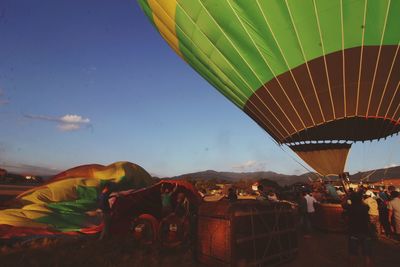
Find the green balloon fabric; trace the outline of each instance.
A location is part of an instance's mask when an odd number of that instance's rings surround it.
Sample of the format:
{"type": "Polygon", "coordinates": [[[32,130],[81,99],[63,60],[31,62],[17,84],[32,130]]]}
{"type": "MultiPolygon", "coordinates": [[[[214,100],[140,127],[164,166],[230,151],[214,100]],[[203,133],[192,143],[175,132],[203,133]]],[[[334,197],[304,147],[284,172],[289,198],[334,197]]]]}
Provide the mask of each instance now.
{"type": "MultiPolygon", "coordinates": [[[[296,151],[311,143],[319,142],[330,144],[323,149],[339,148],[333,145],[338,142],[353,142],[380,139],[400,132],[400,55],[399,51],[400,33],[399,21],[400,11],[400,0],[209,0],[137,0],[144,12],[159,32],[176,53],[228,99],[245,112],[280,144],[285,144],[296,151]]],[[[307,150],[314,148],[312,144],[307,150]]]]}

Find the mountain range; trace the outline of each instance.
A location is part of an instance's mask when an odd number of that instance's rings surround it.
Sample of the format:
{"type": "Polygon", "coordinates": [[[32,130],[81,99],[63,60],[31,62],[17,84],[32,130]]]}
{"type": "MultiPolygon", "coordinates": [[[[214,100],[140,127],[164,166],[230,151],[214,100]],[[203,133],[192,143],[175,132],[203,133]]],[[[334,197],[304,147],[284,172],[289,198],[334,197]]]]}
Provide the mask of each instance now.
{"type": "MultiPolygon", "coordinates": [[[[261,172],[244,172],[240,173],[232,172],[219,172],[211,170],[185,174],[173,177],[170,178],[175,179],[205,180],[215,179],[217,181],[236,182],[240,180],[255,180],[268,179],[276,182],[282,186],[292,184],[298,182],[306,182],[317,177],[317,174],[311,172],[298,175],[289,175],[277,173],[271,171],[261,172]]],[[[359,172],[354,174],[350,174],[350,181],[359,182],[360,180],[373,182],[382,180],[383,179],[387,179],[400,178],[400,166],[395,167],[359,172]]],[[[331,179],[337,179],[336,177],[331,179]]]]}
{"type": "MultiPolygon", "coordinates": [[[[230,182],[236,182],[242,180],[252,180],[254,181],[263,179],[267,179],[276,182],[282,186],[292,184],[298,182],[306,182],[310,179],[314,179],[318,177],[316,173],[311,172],[298,175],[290,175],[278,173],[270,171],[248,172],[220,172],[212,170],[208,170],[204,171],[184,174],[168,178],[173,179],[207,180],[212,180],[230,182]]],[[[372,170],[350,174],[350,181],[359,182],[360,180],[373,182],[382,180],[383,179],[391,179],[400,178],[400,166],[397,166],[388,168],[372,170]]],[[[53,175],[42,175],[43,180],[47,180],[53,175]]],[[[6,176],[21,176],[14,173],[10,173],[6,176]]],[[[158,176],[153,178],[159,178],[158,176]]]]}

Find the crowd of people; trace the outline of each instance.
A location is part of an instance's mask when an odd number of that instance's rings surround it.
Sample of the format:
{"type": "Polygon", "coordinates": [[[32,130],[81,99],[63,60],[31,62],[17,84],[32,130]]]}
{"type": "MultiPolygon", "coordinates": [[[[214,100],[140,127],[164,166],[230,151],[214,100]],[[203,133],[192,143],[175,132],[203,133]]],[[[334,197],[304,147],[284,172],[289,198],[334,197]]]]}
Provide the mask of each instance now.
{"type": "MultiPolygon", "coordinates": [[[[316,203],[331,203],[342,204],[343,208],[351,202],[351,197],[354,193],[360,195],[363,203],[368,206],[369,221],[374,226],[375,232],[377,237],[385,237],[392,238],[396,240],[400,240],[400,206],[399,193],[394,186],[372,188],[361,185],[356,188],[349,187],[346,194],[344,189],[334,186],[331,182],[325,183],[315,183],[311,189],[302,192],[298,202],[300,210],[301,211],[305,212],[304,204],[301,203],[305,201],[303,198],[309,199],[309,195],[313,197],[316,203]]],[[[308,213],[309,211],[313,208],[309,208],[308,213]]]]}
{"type": "Polygon", "coordinates": [[[380,187],[378,190],[360,185],[357,189],[349,188],[347,194],[336,188],[330,183],[320,183],[307,190],[302,191],[299,197],[298,203],[301,225],[303,226],[304,238],[311,238],[312,224],[315,211],[314,204],[324,202],[341,204],[343,208],[343,218],[347,222],[348,244],[348,248],[350,259],[350,264],[355,264],[359,254],[363,255],[365,266],[372,266],[371,254],[374,241],[381,238],[389,238],[396,241],[400,241],[400,195],[394,186],[384,187],[380,187]]]}

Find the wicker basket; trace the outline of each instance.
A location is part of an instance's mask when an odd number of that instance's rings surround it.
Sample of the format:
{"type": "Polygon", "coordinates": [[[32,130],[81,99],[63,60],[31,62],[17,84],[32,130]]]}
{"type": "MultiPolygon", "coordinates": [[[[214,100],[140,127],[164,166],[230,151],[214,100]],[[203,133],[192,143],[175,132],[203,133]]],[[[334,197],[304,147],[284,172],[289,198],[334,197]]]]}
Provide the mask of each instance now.
{"type": "Polygon", "coordinates": [[[209,266],[272,266],[289,260],[294,258],[297,252],[298,245],[294,214],[293,209],[286,203],[274,203],[262,202],[254,200],[240,200],[235,202],[223,201],[205,203],[200,206],[199,211],[197,251],[197,257],[200,262],[209,266]]]}

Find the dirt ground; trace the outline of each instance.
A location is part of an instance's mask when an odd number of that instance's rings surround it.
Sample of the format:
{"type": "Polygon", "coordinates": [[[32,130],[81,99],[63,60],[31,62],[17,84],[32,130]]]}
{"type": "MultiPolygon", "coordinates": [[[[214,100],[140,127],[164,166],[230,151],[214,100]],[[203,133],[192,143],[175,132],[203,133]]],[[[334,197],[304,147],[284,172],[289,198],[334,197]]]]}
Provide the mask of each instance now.
{"type": "MultiPolygon", "coordinates": [[[[285,267],[305,266],[310,267],[331,267],[348,266],[348,260],[347,237],[345,234],[338,234],[315,231],[310,238],[304,238],[299,234],[299,252],[296,258],[290,262],[280,266],[285,267]]],[[[400,243],[387,239],[376,240],[374,244],[373,260],[376,267],[396,267],[400,266],[400,243]]],[[[352,267],[357,267],[353,265],[352,267]]]]}
{"type": "MultiPolygon", "coordinates": [[[[109,267],[113,266],[117,267],[134,266],[146,267],[157,266],[167,267],[171,266],[203,266],[195,261],[189,248],[185,248],[169,251],[165,251],[155,248],[141,248],[134,244],[130,238],[122,239],[112,239],[99,242],[95,237],[70,237],[55,239],[42,239],[20,242],[12,244],[3,244],[0,251],[0,265],[5,267],[20,266],[38,266],[42,267],[72,266],[76,267],[83,266],[109,267]]],[[[313,267],[331,267],[347,266],[347,243],[345,235],[320,232],[314,232],[311,238],[304,238],[299,235],[299,252],[295,260],[279,266],[286,267],[302,266],[313,267]]],[[[380,240],[375,243],[374,258],[375,266],[390,267],[400,266],[400,243],[388,240],[380,240]]]]}

